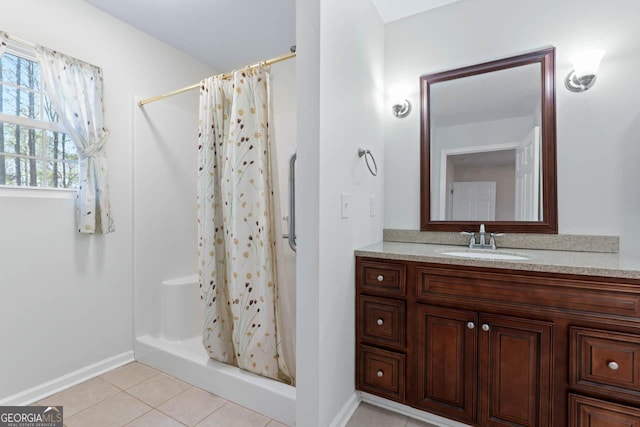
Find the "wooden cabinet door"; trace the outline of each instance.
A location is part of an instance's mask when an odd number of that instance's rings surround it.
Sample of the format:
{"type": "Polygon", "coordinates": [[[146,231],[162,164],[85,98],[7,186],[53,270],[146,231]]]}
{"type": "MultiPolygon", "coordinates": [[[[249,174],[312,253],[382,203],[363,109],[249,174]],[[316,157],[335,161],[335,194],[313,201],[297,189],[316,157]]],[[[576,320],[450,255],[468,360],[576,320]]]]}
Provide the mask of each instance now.
{"type": "Polygon", "coordinates": [[[508,426],[545,427],[551,425],[551,398],[550,387],[552,375],[552,349],[553,327],[552,323],[493,315],[481,315],[478,327],[479,338],[479,411],[478,424],[485,426],[508,426]]]}
{"type": "Polygon", "coordinates": [[[417,388],[416,406],[425,410],[472,423],[475,417],[476,355],[477,348],[476,313],[472,312],[418,304],[417,388]]]}

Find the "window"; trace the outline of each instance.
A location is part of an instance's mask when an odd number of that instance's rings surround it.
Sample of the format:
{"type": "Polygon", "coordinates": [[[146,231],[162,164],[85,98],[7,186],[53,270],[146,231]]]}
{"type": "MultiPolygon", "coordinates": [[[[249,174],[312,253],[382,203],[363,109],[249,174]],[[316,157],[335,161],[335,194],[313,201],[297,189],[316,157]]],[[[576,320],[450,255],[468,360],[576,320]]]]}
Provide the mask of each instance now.
{"type": "Polygon", "coordinates": [[[0,58],[0,186],[54,188],[78,188],[78,155],[74,144],[59,123],[59,118],[45,94],[40,75],[40,66],[33,55],[26,51],[9,48],[0,58]]]}

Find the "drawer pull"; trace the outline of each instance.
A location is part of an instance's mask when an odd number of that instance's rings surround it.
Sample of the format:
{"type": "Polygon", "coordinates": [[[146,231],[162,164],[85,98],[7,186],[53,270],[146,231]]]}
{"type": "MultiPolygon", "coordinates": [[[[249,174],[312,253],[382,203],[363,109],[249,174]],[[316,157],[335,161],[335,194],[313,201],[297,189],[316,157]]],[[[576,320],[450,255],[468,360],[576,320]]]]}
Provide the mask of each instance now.
{"type": "Polygon", "coordinates": [[[379,318],[378,318],[376,322],[378,326],[382,326],[384,323],[383,319],[379,318]]]}
{"type": "Polygon", "coordinates": [[[608,367],[612,370],[618,370],[619,368],[619,364],[616,362],[614,361],[612,361],[608,363],[608,367]]]}
{"type": "Polygon", "coordinates": [[[383,378],[384,372],[382,370],[378,370],[377,373],[377,377],[381,378],[382,376],[383,378]]]}
{"type": "Polygon", "coordinates": [[[470,329],[474,329],[475,327],[475,326],[474,322],[468,322],[467,324],[467,328],[470,329]]]}
{"type": "Polygon", "coordinates": [[[490,326],[487,324],[483,324],[481,328],[482,328],[483,332],[484,330],[485,332],[490,330],[490,326]]]}
{"type": "Polygon", "coordinates": [[[382,275],[378,275],[377,278],[378,281],[381,282],[384,280],[384,276],[382,275]]]}

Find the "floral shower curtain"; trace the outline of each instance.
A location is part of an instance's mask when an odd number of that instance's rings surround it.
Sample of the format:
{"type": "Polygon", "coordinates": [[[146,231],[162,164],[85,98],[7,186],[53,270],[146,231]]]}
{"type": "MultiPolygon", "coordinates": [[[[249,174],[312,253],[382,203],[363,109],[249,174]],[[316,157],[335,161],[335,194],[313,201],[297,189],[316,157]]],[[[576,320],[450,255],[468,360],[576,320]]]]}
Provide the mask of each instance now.
{"type": "Polygon", "coordinates": [[[62,125],[73,141],[79,154],[79,186],[77,198],[77,224],[79,233],[104,234],[115,231],[111,208],[107,176],[107,159],[104,150],[104,145],[109,134],[103,120],[103,87],[102,72],[100,68],[41,46],[36,50],[47,95],[59,116],[62,125]]]}
{"type": "Polygon", "coordinates": [[[293,380],[283,356],[278,320],[274,224],[269,121],[271,113],[269,75],[263,67],[233,72],[232,80],[225,80],[217,76],[202,81],[200,91],[200,106],[198,162],[198,245],[200,289],[205,311],[203,330],[203,344],[211,358],[234,365],[257,374],[289,383],[293,380]]]}

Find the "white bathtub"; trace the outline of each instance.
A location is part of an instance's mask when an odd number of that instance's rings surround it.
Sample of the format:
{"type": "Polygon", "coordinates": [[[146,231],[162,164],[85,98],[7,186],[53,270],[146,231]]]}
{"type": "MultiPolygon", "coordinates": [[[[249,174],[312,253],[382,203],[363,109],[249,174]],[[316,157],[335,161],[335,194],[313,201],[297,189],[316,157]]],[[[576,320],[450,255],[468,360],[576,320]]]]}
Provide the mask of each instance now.
{"type": "Polygon", "coordinates": [[[161,284],[161,328],[158,336],[148,335],[137,337],[134,349],[135,359],[196,386],[288,425],[294,425],[296,393],[295,388],[279,382],[240,370],[239,368],[215,361],[209,358],[201,342],[202,310],[200,306],[200,294],[197,275],[164,281],[161,284]]]}

